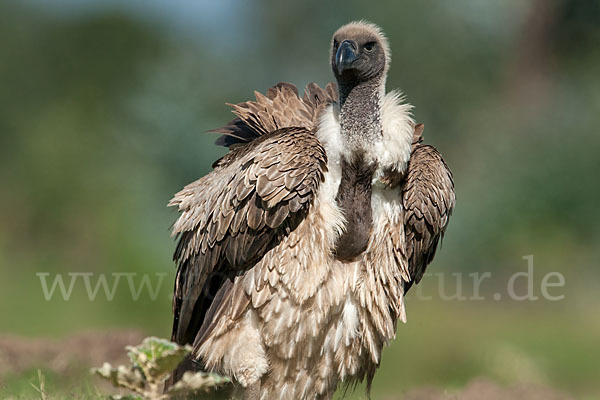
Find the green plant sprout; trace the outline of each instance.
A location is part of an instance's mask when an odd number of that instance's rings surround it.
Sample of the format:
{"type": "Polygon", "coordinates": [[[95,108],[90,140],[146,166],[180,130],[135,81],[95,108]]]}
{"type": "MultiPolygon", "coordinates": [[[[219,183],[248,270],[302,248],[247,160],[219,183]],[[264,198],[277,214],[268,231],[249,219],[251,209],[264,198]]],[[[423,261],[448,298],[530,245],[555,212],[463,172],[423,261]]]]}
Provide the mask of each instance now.
{"type": "Polygon", "coordinates": [[[127,389],[135,394],[122,396],[118,395],[108,396],[112,400],[165,400],[198,395],[202,392],[206,393],[217,387],[230,382],[229,379],[215,374],[202,372],[187,372],[183,375],[182,379],[163,393],[165,381],[169,378],[171,373],[177,366],[192,350],[191,345],[181,346],[164,339],[153,337],[147,337],[139,346],[126,346],[131,365],[114,367],[105,362],[101,368],[93,368],[91,372],[109,381],[114,387],[127,389]]]}

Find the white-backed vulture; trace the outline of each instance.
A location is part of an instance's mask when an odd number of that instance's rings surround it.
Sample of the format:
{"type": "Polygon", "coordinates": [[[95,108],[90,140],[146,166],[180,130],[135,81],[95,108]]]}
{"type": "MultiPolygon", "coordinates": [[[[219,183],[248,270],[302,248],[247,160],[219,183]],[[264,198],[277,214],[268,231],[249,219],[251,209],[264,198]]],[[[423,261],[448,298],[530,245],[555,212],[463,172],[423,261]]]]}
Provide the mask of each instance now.
{"type": "Polygon", "coordinates": [[[217,131],[223,134],[216,143],[230,147],[229,153],[213,164],[214,170],[176,194],[169,204],[181,212],[172,232],[179,238],[174,258],[178,266],[173,303],[174,318],[172,340],[193,345],[193,357],[179,367],[172,380],[177,380],[186,368],[200,368],[230,376],[245,399],[330,399],[340,384],[367,380],[369,387],[381,359],[382,348],[394,338],[397,320],[406,321],[403,297],[412,284],[419,282],[445,230],[455,202],[452,174],[436,149],[421,142],[422,125],[415,125],[411,117],[411,108],[397,91],[385,92],[385,83],[391,57],[388,41],[376,25],[360,21],[341,26],[331,41],[331,66],[337,82],[323,89],[309,83],[302,98],[292,84],[280,83],[252,101],[232,105],[236,119],[217,131]]]}

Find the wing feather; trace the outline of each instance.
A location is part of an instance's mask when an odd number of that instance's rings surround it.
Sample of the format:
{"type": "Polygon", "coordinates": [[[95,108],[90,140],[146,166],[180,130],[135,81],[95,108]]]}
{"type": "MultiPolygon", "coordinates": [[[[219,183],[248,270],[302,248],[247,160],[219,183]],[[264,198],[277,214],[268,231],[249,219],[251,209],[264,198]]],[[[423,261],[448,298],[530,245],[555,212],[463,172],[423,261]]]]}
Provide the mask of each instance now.
{"type": "Polygon", "coordinates": [[[199,327],[190,325],[196,302],[202,301],[209,294],[200,292],[212,275],[219,274],[230,279],[248,269],[269,249],[276,245],[285,233],[293,230],[308,211],[310,200],[323,179],[326,168],[326,156],[325,151],[314,134],[305,128],[284,128],[268,134],[242,147],[232,150],[231,160],[200,180],[191,184],[175,195],[170,205],[177,206],[181,214],[172,232],[180,238],[174,257],[179,266],[175,294],[174,309],[176,320],[173,332],[173,340],[183,343],[193,342],[199,327]],[[263,163],[264,159],[276,158],[274,154],[293,154],[297,157],[280,157],[278,164],[263,163]],[[304,170],[295,177],[288,177],[290,168],[304,170]],[[300,192],[306,196],[299,208],[296,200],[300,192]],[[231,182],[226,187],[222,182],[231,182]],[[280,164],[283,168],[272,168],[280,164]]]}
{"type": "Polygon", "coordinates": [[[314,83],[310,83],[306,86],[303,98],[298,97],[298,89],[293,85],[285,82],[281,82],[267,91],[266,96],[255,91],[255,101],[249,101],[237,104],[227,104],[233,108],[233,113],[238,117],[230,121],[226,126],[210,131],[223,134],[216,142],[216,144],[232,148],[242,144],[250,142],[272,131],[286,127],[304,127],[313,131],[317,126],[320,114],[330,102],[337,102],[337,88],[334,83],[330,83],[323,89],[314,83]]]}
{"type": "Polygon", "coordinates": [[[439,152],[433,146],[420,144],[422,129],[415,136],[414,145],[406,174],[402,186],[403,196],[406,251],[408,262],[410,280],[407,284],[405,290],[408,290],[413,283],[418,283],[422,277],[428,264],[433,260],[437,246],[445,231],[451,214],[455,205],[454,184],[452,174],[439,152]]]}
{"type": "MultiPolygon", "coordinates": [[[[337,91],[333,83],[322,89],[312,83],[307,86],[303,98],[299,97],[296,87],[287,83],[280,83],[263,94],[255,92],[256,100],[230,105],[236,118],[224,127],[212,131],[223,134],[216,143],[230,147],[230,152],[213,164],[214,171],[186,187],[174,196],[168,205],[178,207],[180,216],[173,226],[173,234],[179,238],[174,257],[178,267],[176,277],[173,304],[174,317],[172,339],[179,343],[191,343],[197,349],[212,330],[219,329],[240,316],[251,301],[236,282],[237,276],[252,270],[259,259],[298,226],[308,211],[319,185],[323,179],[327,163],[325,151],[314,134],[321,114],[327,104],[337,100],[337,91]]],[[[172,376],[170,384],[176,381],[191,364],[186,361],[172,376]]],[[[261,273],[255,273],[257,288],[265,284],[260,279],[261,273]]]]}

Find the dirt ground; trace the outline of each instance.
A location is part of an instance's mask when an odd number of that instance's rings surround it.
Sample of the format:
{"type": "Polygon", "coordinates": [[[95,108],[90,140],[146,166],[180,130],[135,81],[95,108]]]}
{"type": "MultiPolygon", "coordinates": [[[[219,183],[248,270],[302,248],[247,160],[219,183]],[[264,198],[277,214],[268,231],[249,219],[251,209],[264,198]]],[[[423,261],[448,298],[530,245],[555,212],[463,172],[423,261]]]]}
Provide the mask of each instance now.
{"type": "MultiPolygon", "coordinates": [[[[145,336],[140,331],[122,331],[106,333],[94,332],[80,333],[60,340],[23,338],[14,336],[0,336],[0,384],[6,375],[17,375],[32,368],[44,368],[54,371],[60,375],[67,375],[73,372],[79,373],[83,370],[93,366],[101,366],[104,361],[116,365],[128,363],[124,346],[139,344],[145,336]]],[[[549,388],[527,384],[521,384],[511,387],[503,387],[483,377],[474,380],[457,393],[447,393],[435,388],[421,388],[412,390],[397,396],[388,397],[383,400],[508,400],[572,400],[571,396],[549,388]]]]}
{"type": "Polygon", "coordinates": [[[140,344],[145,335],[141,332],[135,331],[120,331],[118,332],[89,332],[79,333],[59,340],[47,339],[35,339],[12,336],[0,336],[0,380],[7,375],[17,375],[31,368],[43,368],[52,370],[61,375],[67,374],[72,370],[79,370],[95,366],[100,366],[105,362],[116,364],[123,364],[127,362],[125,346],[140,344]]]}
{"type": "MultiPolygon", "coordinates": [[[[401,397],[397,397],[394,399],[411,400],[572,400],[573,397],[555,390],[536,385],[528,384],[521,384],[506,388],[502,387],[491,381],[484,378],[478,378],[469,383],[464,389],[457,393],[448,394],[443,392],[438,389],[428,388],[423,388],[412,390],[401,397]]],[[[385,400],[394,400],[391,398],[385,400]]]]}

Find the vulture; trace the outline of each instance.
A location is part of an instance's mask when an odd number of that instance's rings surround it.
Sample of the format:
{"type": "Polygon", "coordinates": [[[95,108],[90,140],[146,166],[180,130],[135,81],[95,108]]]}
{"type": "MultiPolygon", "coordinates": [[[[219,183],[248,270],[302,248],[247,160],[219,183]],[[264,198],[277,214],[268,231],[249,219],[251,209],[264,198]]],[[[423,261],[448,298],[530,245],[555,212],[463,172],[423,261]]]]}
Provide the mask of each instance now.
{"type": "Polygon", "coordinates": [[[245,399],[331,399],[338,387],[366,380],[368,391],[385,347],[395,336],[397,320],[407,321],[403,298],[413,283],[418,283],[435,254],[455,204],[454,184],[451,172],[437,149],[422,142],[423,125],[413,123],[411,108],[399,91],[386,92],[385,85],[391,57],[388,41],[378,26],[361,20],[344,25],[335,32],[331,41],[330,64],[337,84],[329,83],[324,89],[313,83],[308,84],[302,97],[291,83],[279,83],[263,94],[255,92],[255,100],[230,105],[236,118],[215,132],[222,133],[216,143],[230,148],[227,154],[213,164],[213,171],[177,192],[169,204],[181,212],[172,229],[178,241],[173,258],[178,266],[174,288],[172,341],[193,346],[192,353],[173,374],[167,386],[179,380],[186,370],[212,371],[231,378],[236,388],[234,395],[245,399]]]}

